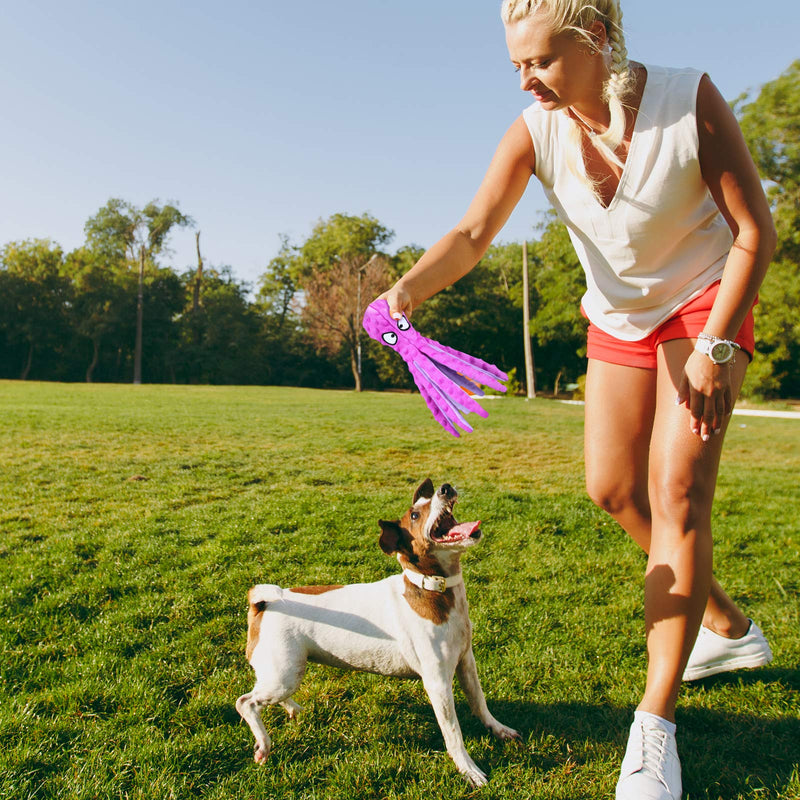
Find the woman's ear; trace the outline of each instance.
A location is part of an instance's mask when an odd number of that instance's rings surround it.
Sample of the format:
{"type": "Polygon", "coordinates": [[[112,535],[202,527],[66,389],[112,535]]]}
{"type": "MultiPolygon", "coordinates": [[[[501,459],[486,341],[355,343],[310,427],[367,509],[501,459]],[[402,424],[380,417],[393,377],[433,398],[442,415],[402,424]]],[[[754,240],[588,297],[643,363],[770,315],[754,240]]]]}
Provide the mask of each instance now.
{"type": "Polygon", "coordinates": [[[599,20],[595,20],[586,32],[591,43],[591,51],[593,55],[603,54],[607,48],[608,42],[608,35],[604,23],[599,20]]]}

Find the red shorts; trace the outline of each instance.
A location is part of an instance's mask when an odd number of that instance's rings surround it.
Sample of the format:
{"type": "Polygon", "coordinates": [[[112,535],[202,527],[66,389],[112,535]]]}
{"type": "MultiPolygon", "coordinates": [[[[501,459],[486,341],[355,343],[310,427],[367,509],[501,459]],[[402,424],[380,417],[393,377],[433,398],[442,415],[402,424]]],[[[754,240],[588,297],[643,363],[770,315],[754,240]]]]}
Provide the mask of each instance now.
{"type": "MultiPolygon", "coordinates": [[[[588,330],[587,352],[588,358],[619,365],[655,369],[657,365],[656,351],[659,345],[670,340],[686,338],[695,338],[703,330],[719,288],[719,281],[710,286],[700,295],[688,303],[651,333],[641,340],[635,341],[624,341],[607,334],[590,322],[588,330]]],[[[735,340],[751,359],[755,347],[753,313],[751,308],[735,340]]]]}

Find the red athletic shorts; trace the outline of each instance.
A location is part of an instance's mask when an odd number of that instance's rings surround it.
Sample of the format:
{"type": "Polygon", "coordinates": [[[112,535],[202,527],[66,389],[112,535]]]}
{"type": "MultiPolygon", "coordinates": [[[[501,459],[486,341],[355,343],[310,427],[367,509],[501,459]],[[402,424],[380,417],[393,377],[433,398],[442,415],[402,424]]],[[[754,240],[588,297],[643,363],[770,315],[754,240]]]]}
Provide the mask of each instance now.
{"type": "MultiPolygon", "coordinates": [[[[588,330],[587,354],[588,358],[615,364],[637,367],[655,369],[657,365],[656,351],[659,345],[670,340],[685,338],[695,338],[703,330],[719,288],[719,282],[715,282],[696,298],[688,303],[650,334],[638,341],[623,341],[604,332],[590,322],[588,330]]],[[[754,321],[752,308],[746,318],[735,340],[751,359],[754,351],[754,321]]]]}

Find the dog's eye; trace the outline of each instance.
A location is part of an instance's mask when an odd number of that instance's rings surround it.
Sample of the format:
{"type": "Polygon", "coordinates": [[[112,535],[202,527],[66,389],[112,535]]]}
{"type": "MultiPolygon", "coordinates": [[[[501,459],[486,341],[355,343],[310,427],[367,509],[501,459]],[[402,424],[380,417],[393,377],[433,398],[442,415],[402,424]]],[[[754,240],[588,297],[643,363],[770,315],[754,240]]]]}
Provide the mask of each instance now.
{"type": "Polygon", "coordinates": [[[402,317],[401,319],[397,321],[397,326],[401,331],[405,331],[410,328],[410,324],[406,318],[402,317]]]}
{"type": "Polygon", "coordinates": [[[398,341],[398,337],[396,333],[392,331],[381,334],[382,338],[385,343],[393,347],[398,341]]]}
{"type": "Polygon", "coordinates": [[[410,517],[412,521],[417,521],[420,517],[420,513],[418,512],[415,511],[411,512],[410,517]]]}

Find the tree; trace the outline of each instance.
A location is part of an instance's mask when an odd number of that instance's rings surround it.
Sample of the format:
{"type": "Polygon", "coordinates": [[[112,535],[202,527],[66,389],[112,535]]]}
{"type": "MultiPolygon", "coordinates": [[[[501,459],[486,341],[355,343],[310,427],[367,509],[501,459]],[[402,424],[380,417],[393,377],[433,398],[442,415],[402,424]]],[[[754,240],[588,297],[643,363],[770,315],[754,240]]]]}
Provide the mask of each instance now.
{"type": "Polygon", "coordinates": [[[767,194],[773,211],[779,242],[774,260],[788,259],[800,264],[800,60],[796,60],[775,80],[764,85],[754,101],[747,103],[740,97],[735,103],[743,133],[762,177],[768,183],[767,194]]]}
{"type": "Polygon", "coordinates": [[[306,327],[317,350],[332,354],[344,347],[348,353],[356,391],[362,391],[361,366],[359,355],[362,332],[361,322],[366,305],[386,287],[387,262],[380,249],[395,235],[367,213],[359,217],[337,214],[318,222],[311,235],[297,251],[291,265],[295,282],[302,291],[302,314],[306,327]]]}
{"type": "Polygon", "coordinates": [[[534,309],[531,319],[531,332],[537,343],[537,373],[544,373],[545,381],[555,387],[561,376],[574,380],[585,372],[586,338],[587,323],[580,311],[580,300],[586,289],[584,274],[565,226],[559,221],[554,211],[546,212],[540,227],[543,236],[533,245],[534,278],[533,285],[535,290],[534,309]]]}
{"type": "Polygon", "coordinates": [[[107,263],[105,256],[84,246],[68,254],[61,270],[71,281],[73,288],[73,300],[69,314],[72,326],[80,341],[88,340],[92,351],[85,372],[85,382],[92,382],[101,357],[101,350],[104,344],[109,346],[115,343],[118,351],[124,343],[129,333],[133,331],[134,310],[135,276],[124,267],[107,263]]]}
{"type": "Polygon", "coordinates": [[[179,324],[181,332],[180,363],[176,370],[176,377],[180,382],[215,384],[250,384],[259,382],[263,374],[260,364],[259,342],[260,324],[258,314],[247,298],[248,286],[235,280],[230,266],[204,271],[202,303],[195,306],[196,273],[188,272],[183,276],[186,293],[187,311],[181,316],[179,324]]]}
{"type": "Polygon", "coordinates": [[[156,257],[166,251],[168,238],[173,228],[194,225],[193,220],[179,211],[177,207],[169,204],[159,206],[157,201],[152,201],[141,209],[119,198],[113,198],[86,222],[85,229],[88,246],[112,262],[138,263],[139,270],[134,365],[134,383],[141,383],[141,376],[145,264],[149,263],[155,266],[156,257]]]}
{"type": "Polygon", "coordinates": [[[778,235],[778,244],[775,255],[760,292],[760,304],[755,308],[757,357],[749,370],[744,389],[744,393],[768,396],[797,396],[800,392],[800,326],[797,316],[797,308],[800,301],[800,276],[797,269],[800,264],[800,60],[796,60],[781,76],[762,87],[756,99],[748,103],[741,97],[734,104],[744,136],[765,183],[778,235]]]}
{"type": "Polygon", "coordinates": [[[9,242],[0,252],[0,270],[3,274],[4,311],[2,324],[9,355],[16,353],[21,357],[16,375],[22,380],[27,380],[33,367],[35,352],[49,349],[56,352],[62,349],[68,333],[67,312],[71,299],[70,281],[62,275],[63,252],[58,245],[44,238],[19,242],[9,242]]]}

